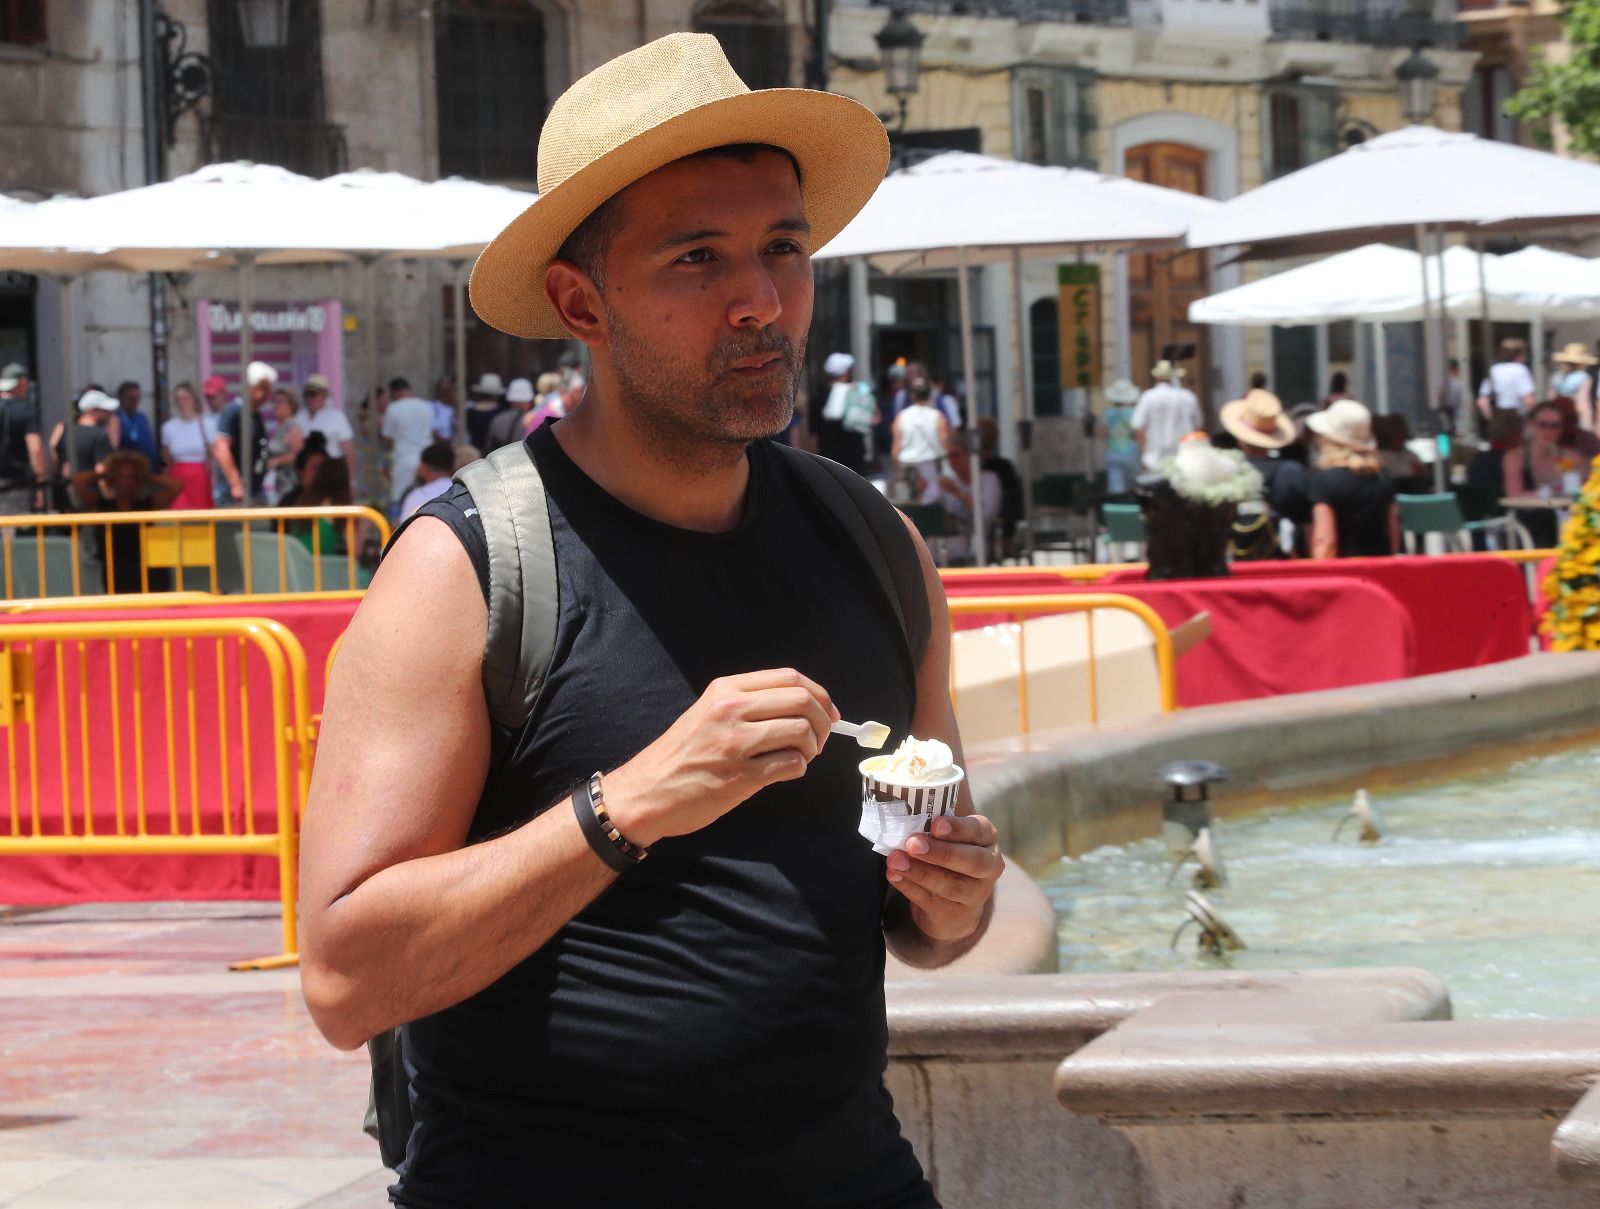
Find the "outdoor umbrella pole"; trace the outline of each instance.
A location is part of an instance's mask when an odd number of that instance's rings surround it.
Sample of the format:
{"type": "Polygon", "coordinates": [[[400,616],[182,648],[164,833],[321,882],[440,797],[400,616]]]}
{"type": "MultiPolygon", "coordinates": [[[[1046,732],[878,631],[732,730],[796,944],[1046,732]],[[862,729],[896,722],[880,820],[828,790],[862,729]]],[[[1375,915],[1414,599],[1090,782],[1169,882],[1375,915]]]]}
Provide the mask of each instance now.
{"type": "MultiPolygon", "coordinates": [[[[1489,377],[1489,368],[1494,362],[1495,356],[1492,329],[1491,304],[1490,295],[1487,285],[1486,255],[1481,243],[1474,241],[1473,248],[1477,255],[1478,277],[1481,301],[1481,341],[1485,367],[1484,376],[1486,381],[1489,377]]],[[[1477,387],[1474,385],[1471,391],[1472,407],[1475,413],[1476,405],[1477,387]]],[[[1471,369],[1469,355],[1466,368],[1469,373],[1471,369]]]]}
{"type": "Polygon", "coordinates": [[[71,294],[74,278],[69,275],[59,275],[57,279],[59,291],[64,393],[65,393],[63,425],[68,453],[69,478],[77,469],[78,426],[73,391],[75,373],[73,331],[74,321],[71,294]]]}
{"type": "Polygon", "coordinates": [[[248,368],[253,357],[253,328],[252,324],[254,253],[240,253],[238,258],[240,271],[240,319],[239,362],[243,397],[240,418],[240,437],[238,455],[238,467],[243,489],[242,506],[249,507],[253,499],[254,426],[256,419],[252,405],[248,368]]]}
{"type": "Polygon", "coordinates": [[[963,246],[959,249],[958,286],[965,390],[964,411],[965,436],[972,463],[972,485],[973,549],[975,566],[986,565],[985,521],[982,505],[981,470],[978,464],[975,422],[976,417],[975,372],[973,356],[972,322],[967,248],[963,246]]]}
{"type": "Polygon", "coordinates": [[[467,386],[466,382],[467,364],[465,344],[465,314],[468,303],[467,294],[467,281],[464,275],[465,261],[450,261],[454,278],[454,369],[456,381],[456,430],[460,443],[466,443],[465,415],[467,386]]]}
{"type": "Polygon", "coordinates": [[[1372,325],[1378,409],[1380,414],[1388,415],[1390,408],[1387,357],[1387,331],[1385,323],[1379,322],[1372,325]]]}
{"type": "MultiPolygon", "coordinates": [[[[1439,386],[1437,356],[1438,352],[1434,310],[1431,293],[1430,248],[1427,225],[1419,224],[1415,230],[1422,271],[1422,302],[1425,404],[1437,421],[1438,414],[1437,407],[1439,386]]],[[[1444,458],[1436,440],[1433,475],[1435,490],[1442,493],[1446,490],[1447,482],[1444,458]]],[[[1443,292],[1441,279],[1441,305],[1443,292]]]]}
{"type": "Polygon", "coordinates": [[[381,427],[381,420],[376,407],[376,395],[380,381],[378,362],[376,322],[376,256],[363,256],[361,260],[364,276],[365,308],[365,351],[366,367],[369,383],[367,394],[368,406],[366,421],[376,433],[381,427]]]}
{"type": "MultiPolygon", "coordinates": [[[[1025,338],[1021,247],[1013,247],[1012,254],[1013,316],[1016,354],[1017,398],[1016,415],[1020,421],[1019,432],[1027,434],[1019,443],[1022,467],[1024,518],[1032,518],[1031,450],[1034,421],[1032,392],[1027,379],[1027,353],[1025,338]]],[[[977,481],[981,488],[981,465],[977,481]]]]}

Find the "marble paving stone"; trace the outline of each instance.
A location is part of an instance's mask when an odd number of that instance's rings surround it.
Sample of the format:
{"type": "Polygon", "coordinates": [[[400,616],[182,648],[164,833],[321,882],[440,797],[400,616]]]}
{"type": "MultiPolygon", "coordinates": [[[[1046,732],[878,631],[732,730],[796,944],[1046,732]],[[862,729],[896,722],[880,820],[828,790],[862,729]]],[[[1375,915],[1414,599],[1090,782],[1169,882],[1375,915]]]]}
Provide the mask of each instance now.
{"type": "Polygon", "coordinates": [[[242,903],[92,904],[41,910],[0,910],[0,1208],[59,1209],[106,1206],[229,1209],[383,1206],[390,1177],[381,1167],[375,1145],[361,1130],[368,1076],[365,1053],[340,1053],[323,1041],[305,1011],[295,970],[230,973],[227,961],[275,951],[282,936],[275,904],[242,903]]]}

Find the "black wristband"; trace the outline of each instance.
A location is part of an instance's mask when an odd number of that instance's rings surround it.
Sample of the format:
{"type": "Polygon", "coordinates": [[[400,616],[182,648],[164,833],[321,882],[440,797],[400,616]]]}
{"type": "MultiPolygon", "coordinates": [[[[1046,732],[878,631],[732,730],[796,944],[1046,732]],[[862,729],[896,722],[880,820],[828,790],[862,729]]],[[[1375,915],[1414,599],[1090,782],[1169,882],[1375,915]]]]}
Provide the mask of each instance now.
{"type": "Polygon", "coordinates": [[[609,867],[620,874],[625,874],[648,856],[648,850],[625,839],[611,822],[604,806],[603,795],[599,790],[600,774],[596,773],[574,790],[571,799],[577,820],[588,844],[609,867]]]}

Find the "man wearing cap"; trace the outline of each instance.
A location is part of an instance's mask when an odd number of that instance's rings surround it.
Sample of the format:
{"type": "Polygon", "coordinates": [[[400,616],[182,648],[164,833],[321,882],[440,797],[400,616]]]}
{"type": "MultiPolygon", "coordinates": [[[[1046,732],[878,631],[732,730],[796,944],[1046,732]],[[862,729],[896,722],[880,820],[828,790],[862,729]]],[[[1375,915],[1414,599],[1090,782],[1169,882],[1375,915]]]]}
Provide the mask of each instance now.
{"type": "Polygon", "coordinates": [[[489,427],[487,437],[488,445],[481,451],[485,454],[495,449],[522,439],[526,432],[526,426],[536,398],[535,386],[528,378],[517,378],[512,380],[507,388],[505,400],[510,407],[496,416],[489,427]]]}
{"type": "Polygon", "coordinates": [[[312,374],[306,380],[303,391],[306,422],[302,426],[305,433],[318,432],[323,433],[329,457],[346,459],[352,483],[356,477],[355,433],[343,409],[330,405],[331,384],[323,374],[312,374]]]}
{"type": "Polygon", "coordinates": [[[261,413],[278,379],[277,371],[267,363],[253,360],[246,368],[245,377],[247,393],[246,402],[235,398],[224,407],[217,420],[218,436],[211,449],[222,476],[227,485],[229,498],[236,503],[245,503],[243,479],[240,472],[244,407],[249,406],[252,413],[252,431],[251,490],[253,496],[259,497],[263,489],[267,466],[268,444],[261,413]]]}
{"type": "Polygon", "coordinates": [[[120,437],[119,450],[130,450],[141,453],[145,457],[153,472],[159,472],[163,465],[159,446],[152,421],[140,409],[142,390],[138,383],[128,380],[118,386],[116,396],[119,406],[120,437]]]}
{"type": "Polygon", "coordinates": [[[18,363],[9,363],[0,370],[0,516],[23,515],[44,509],[44,485],[48,476],[44,445],[40,434],[37,404],[30,398],[29,383],[25,367],[18,363]]]}
{"type": "Polygon", "coordinates": [[[933,635],[919,658],[865,560],[771,437],[791,416],[813,307],[809,253],[839,231],[875,191],[887,163],[887,137],[872,112],[841,96],[795,89],[749,92],[709,35],[674,34],[603,65],[556,101],[541,132],[539,199],[483,253],[472,280],[473,307],[486,322],[520,337],[580,339],[593,364],[584,402],[526,443],[543,482],[560,588],[554,653],[526,724],[516,731],[491,723],[482,680],[490,577],[478,503],[458,484],[400,531],[352,623],[333,673],[306,820],[301,881],[303,989],[319,1028],[346,1049],[401,1023],[415,1124],[391,1197],[399,1206],[546,1204],[604,1209],[667,1205],[925,1209],[936,1204],[885,1094],[884,944],[921,967],[946,963],[982,935],[1001,864],[993,824],[974,814],[964,783],[958,810],[885,860],[859,834],[862,754],[827,734],[840,715],[961,748],[948,695],[948,614],[932,560],[907,525],[891,535],[921,565],[933,635]]]}
{"type": "Polygon", "coordinates": [[[870,389],[854,380],[854,356],[845,352],[834,352],[825,359],[824,372],[831,381],[821,414],[821,428],[818,452],[860,474],[865,474],[870,434],[879,417],[870,389]]]}
{"type": "Polygon", "coordinates": [[[1183,438],[1200,429],[1203,421],[1197,398],[1192,392],[1180,385],[1184,371],[1169,360],[1162,360],[1153,367],[1151,374],[1154,385],[1140,395],[1134,410],[1133,431],[1141,451],[1142,462],[1146,470],[1158,470],[1167,459],[1175,455],[1183,438]]]}

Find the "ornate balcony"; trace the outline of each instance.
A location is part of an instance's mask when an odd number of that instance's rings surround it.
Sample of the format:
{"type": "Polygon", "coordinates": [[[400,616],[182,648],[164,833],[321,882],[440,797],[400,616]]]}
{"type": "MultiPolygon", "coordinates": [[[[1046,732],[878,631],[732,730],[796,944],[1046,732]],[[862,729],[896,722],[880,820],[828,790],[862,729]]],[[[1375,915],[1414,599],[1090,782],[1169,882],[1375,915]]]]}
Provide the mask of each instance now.
{"type": "Polygon", "coordinates": [[[1270,20],[1273,37],[1292,40],[1357,43],[1385,47],[1429,46],[1452,49],[1466,44],[1462,30],[1454,18],[1454,5],[1359,4],[1335,0],[1331,2],[1280,0],[1271,5],[1270,20]]]}
{"type": "MultiPolygon", "coordinates": [[[[910,0],[902,5],[908,12],[938,15],[1001,17],[1026,22],[1059,22],[1083,24],[1124,26],[1129,24],[1129,0],[910,0]]],[[[888,8],[888,0],[872,0],[874,7],[888,8]]]]}

